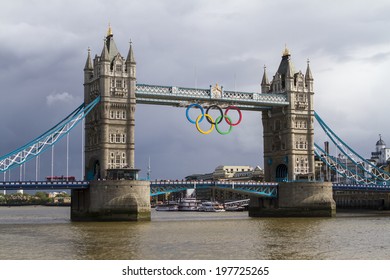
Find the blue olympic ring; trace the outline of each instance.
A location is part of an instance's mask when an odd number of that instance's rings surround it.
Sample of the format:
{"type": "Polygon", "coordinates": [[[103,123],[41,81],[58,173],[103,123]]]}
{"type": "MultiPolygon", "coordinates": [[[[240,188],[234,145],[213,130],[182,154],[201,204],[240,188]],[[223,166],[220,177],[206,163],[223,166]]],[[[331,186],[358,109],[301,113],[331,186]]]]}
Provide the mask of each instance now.
{"type": "Polygon", "coordinates": [[[200,109],[201,110],[201,114],[202,116],[199,121],[200,123],[204,118],[204,111],[203,107],[200,104],[194,103],[190,105],[189,105],[186,110],[186,116],[189,122],[194,123],[192,124],[196,124],[196,121],[192,120],[189,115],[189,111],[192,107],[196,107],[200,109]]]}

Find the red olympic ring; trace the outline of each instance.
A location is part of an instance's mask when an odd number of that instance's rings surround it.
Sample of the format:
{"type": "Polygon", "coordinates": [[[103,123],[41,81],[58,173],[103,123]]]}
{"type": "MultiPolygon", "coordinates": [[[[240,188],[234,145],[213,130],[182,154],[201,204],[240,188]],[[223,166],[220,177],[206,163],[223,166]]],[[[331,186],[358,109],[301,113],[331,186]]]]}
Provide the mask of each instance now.
{"type": "Polygon", "coordinates": [[[227,107],[225,111],[225,120],[229,125],[234,126],[239,125],[242,120],[242,114],[240,110],[240,109],[235,106],[231,105],[232,106],[227,107]],[[228,113],[228,111],[231,109],[236,110],[238,112],[239,116],[239,118],[237,122],[233,124],[233,122],[232,124],[230,119],[226,117],[228,113]]]}

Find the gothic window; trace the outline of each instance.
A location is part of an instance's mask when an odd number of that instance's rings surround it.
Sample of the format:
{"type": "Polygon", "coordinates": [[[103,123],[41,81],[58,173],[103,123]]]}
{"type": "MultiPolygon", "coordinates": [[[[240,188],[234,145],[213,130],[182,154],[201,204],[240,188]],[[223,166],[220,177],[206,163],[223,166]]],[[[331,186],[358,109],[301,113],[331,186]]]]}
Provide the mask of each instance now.
{"type": "Polygon", "coordinates": [[[110,111],[110,119],[114,119],[114,111],[110,111]]]}
{"type": "Polygon", "coordinates": [[[116,88],[122,88],[122,81],[123,80],[120,79],[116,80],[116,88]]]}
{"type": "Polygon", "coordinates": [[[115,87],[115,83],[114,79],[111,79],[111,87],[115,87]]]}
{"type": "Polygon", "coordinates": [[[280,130],[280,120],[276,120],[275,123],[275,129],[276,131],[280,130]]]}
{"type": "Polygon", "coordinates": [[[122,119],[126,119],[126,111],[122,111],[122,119]]]}
{"type": "Polygon", "coordinates": [[[126,134],[122,134],[121,138],[122,136],[122,141],[120,142],[125,143],[126,143],[126,134]]]}
{"type": "Polygon", "coordinates": [[[121,139],[121,135],[120,134],[116,134],[115,144],[116,143],[120,143],[121,139]]]}
{"type": "Polygon", "coordinates": [[[116,119],[120,119],[120,111],[116,111],[116,119]]]}
{"type": "Polygon", "coordinates": [[[121,72],[122,70],[122,65],[118,64],[116,64],[116,69],[115,67],[116,72],[121,72]]]}

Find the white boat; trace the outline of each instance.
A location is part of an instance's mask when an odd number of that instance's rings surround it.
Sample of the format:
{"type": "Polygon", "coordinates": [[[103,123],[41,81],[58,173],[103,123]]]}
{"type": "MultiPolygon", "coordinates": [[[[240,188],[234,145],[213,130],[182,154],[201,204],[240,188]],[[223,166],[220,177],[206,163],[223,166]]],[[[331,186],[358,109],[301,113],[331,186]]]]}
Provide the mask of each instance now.
{"type": "Polygon", "coordinates": [[[201,206],[201,201],[194,198],[186,198],[179,201],[178,210],[181,211],[198,211],[200,204],[201,206]]]}
{"type": "Polygon", "coordinates": [[[155,206],[156,211],[178,211],[179,209],[178,203],[173,201],[170,201],[170,202],[157,205],[156,204],[156,208],[155,206]]]}
{"type": "Polygon", "coordinates": [[[225,206],[225,210],[228,211],[243,211],[246,209],[242,206],[225,206]]]}
{"type": "Polygon", "coordinates": [[[208,212],[221,212],[225,211],[224,206],[221,204],[217,202],[205,201],[207,202],[202,202],[201,206],[199,207],[199,211],[208,212]]]}

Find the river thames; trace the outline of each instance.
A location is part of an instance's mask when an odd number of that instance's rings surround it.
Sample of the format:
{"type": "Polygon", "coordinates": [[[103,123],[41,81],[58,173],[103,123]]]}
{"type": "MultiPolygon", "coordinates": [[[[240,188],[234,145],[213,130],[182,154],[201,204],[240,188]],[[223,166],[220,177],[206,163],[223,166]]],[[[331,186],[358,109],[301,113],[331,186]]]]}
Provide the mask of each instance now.
{"type": "Polygon", "coordinates": [[[143,260],[158,259],[167,260],[210,259],[214,260],[223,259],[241,260],[245,259],[292,260],[325,260],[390,259],[390,212],[338,213],[335,218],[249,218],[247,212],[223,212],[219,213],[189,212],[157,212],[152,209],[152,222],[70,222],[70,207],[22,206],[24,207],[0,207],[0,260],[60,259],[83,260],[143,260]]]}

